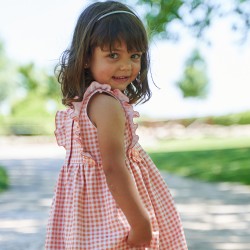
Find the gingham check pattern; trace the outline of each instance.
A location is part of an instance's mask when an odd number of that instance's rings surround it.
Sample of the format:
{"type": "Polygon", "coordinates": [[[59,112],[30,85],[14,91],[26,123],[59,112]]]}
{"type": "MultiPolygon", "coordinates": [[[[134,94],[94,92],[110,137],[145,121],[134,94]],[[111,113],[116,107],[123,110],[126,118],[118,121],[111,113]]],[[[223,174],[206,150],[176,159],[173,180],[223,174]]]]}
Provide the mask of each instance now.
{"type": "Polygon", "coordinates": [[[127,97],[117,90],[111,91],[110,86],[93,82],[87,90],[81,103],[74,103],[74,109],[69,109],[65,111],[59,111],[56,116],[56,129],[55,134],[59,145],[64,146],[66,150],[65,162],[60,172],[51,208],[47,229],[45,250],[126,250],[130,249],[139,250],[151,249],[156,250],[188,250],[179,216],[175,208],[173,200],[165,183],[158,170],[150,158],[138,143],[138,137],[135,133],[137,125],[133,123],[133,117],[139,116],[128,103],[127,97]],[[102,166],[98,145],[97,130],[88,118],[87,111],[87,106],[90,99],[96,92],[105,92],[116,98],[123,106],[126,117],[125,145],[126,151],[126,165],[130,171],[150,216],[153,228],[153,238],[149,248],[142,247],[138,248],[131,248],[126,241],[130,228],[125,216],[114,200],[108,188],[102,166]]]}

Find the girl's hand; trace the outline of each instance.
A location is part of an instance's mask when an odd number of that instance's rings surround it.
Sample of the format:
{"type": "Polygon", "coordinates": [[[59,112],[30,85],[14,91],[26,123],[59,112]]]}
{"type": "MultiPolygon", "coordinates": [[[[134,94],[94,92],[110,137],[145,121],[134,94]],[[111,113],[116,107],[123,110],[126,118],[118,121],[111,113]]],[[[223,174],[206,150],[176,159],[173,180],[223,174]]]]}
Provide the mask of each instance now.
{"type": "Polygon", "coordinates": [[[128,241],[127,239],[128,244],[132,247],[149,247],[151,239],[152,239],[152,232],[151,227],[149,231],[147,227],[146,227],[139,230],[134,230],[132,227],[131,229],[128,236],[128,241]]]}

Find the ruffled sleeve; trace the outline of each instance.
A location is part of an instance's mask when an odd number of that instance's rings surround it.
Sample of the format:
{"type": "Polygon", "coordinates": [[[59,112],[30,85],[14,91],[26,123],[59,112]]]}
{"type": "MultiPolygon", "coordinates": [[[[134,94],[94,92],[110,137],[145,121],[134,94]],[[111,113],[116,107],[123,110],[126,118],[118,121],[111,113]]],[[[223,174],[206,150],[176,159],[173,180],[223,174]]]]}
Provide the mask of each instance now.
{"type": "Polygon", "coordinates": [[[67,117],[74,122],[74,127],[75,139],[79,144],[83,144],[82,140],[82,136],[80,134],[79,119],[84,100],[88,100],[94,93],[99,92],[99,93],[106,92],[113,96],[120,101],[125,111],[126,115],[128,121],[132,139],[129,148],[133,148],[138,141],[140,136],[136,135],[136,130],[138,125],[133,122],[133,119],[139,117],[139,113],[133,110],[133,106],[129,102],[129,98],[118,89],[112,90],[110,85],[105,84],[101,84],[95,81],[93,81],[84,94],[82,102],[72,102],[73,108],[70,108],[65,111],[58,111],[56,115],[56,128],[55,133],[57,141],[59,146],[64,146],[65,148],[66,142],[66,130],[65,126],[67,117]]]}
{"type": "Polygon", "coordinates": [[[133,120],[135,118],[141,117],[140,116],[138,112],[133,110],[133,106],[132,105],[128,103],[125,103],[123,104],[126,111],[128,117],[128,121],[130,126],[129,126],[131,131],[132,139],[131,143],[130,148],[133,148],[138,141],[140,136],[136,135],[136,131],[138,127],[138,124],[135,124],[133,120]]]}
{"type": "Polygon", "coordinates": [[[117,89],[113,90],[114,95],[121,101],[127,115],[128,120],[130,129],[131,130],[132,140],[130,146],[130,148],[133,148],[138,141],[140,136],[136,135],[136,131],[138,127],[138,124],[135,124],[133,120],[135,118],[141,117],[140,116],[138,112],[133,110],[133,107],[130,103],[129,105],[129,100],[127,96],[123,94],[120,90],[117,89]]]}
{"type": "Polygon", "coordinates": [[[81,111],[82,103],[83,102],[72,102],[73,108],[68,108],[67,110],[63,111],[59,111],[56,113],[55,124],[56,122],[56,127],[55,134],[58,145],[63,147],[66,148],[67,134],[69,135],[67,136],[72,136],[68,133],[71,132],[66,130],[68,129],[70,125],[70,130],[71,128],[72,122],[74,122],[74,135],[75,133],[74,139],[80,144],[82,144],[82,140],[80,135],[79,120],[79,116],[81,111]]]}
{"type": "Polygon", "coordinates": [[[106,84],[101,84],[97,82],[92,82],[90,86],[88,88],[84,95],[84,99],[85,98],[91,95],[95,92],[100,92],[100,93],[104,92],[108,92],[109,93],[113,96],[120,101],[124,109],[129,123],[129,127],[131,132],[132,140],[129,148],[133,148],[138,141],[140,136],[136,135],[136,130],[139,124],[135,124],[133,121],[134,118],[138,118],[139,117],[139,113],[133,110],[133,106],[129,103],[129,98],[118,89],[111,90],[111,86],[106,84]]]}
{"type": "Polygon", "coordinates": [[[83,100],[84,99],[86,99],[94,93],[97,92],[101,92],[99,93],[106,92],[112,92],[111,87],[110,85],[105,84],[101,84],[95,81],[93,81],[87,89],[85,93],[84,94],[83,100]]]}
{"type": "Polygon", "coordinates": [[[67,115],[67,111],[59,111],[56,113],[55,124],[56,128],[55,133],[56,139],[59,146],[67,147],[66,146],[66,133],[65,122],[67,115]]]}

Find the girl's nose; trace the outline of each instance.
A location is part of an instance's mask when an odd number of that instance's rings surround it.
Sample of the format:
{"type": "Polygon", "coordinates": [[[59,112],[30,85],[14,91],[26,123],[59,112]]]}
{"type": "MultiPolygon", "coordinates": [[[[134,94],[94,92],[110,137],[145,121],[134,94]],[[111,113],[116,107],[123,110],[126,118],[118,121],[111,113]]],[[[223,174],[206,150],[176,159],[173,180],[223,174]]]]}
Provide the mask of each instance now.
{"type": "Polygon", "coordinates": [[[130,60],[126,61],[123,61],[120,65],[120,70],[124,71],[128,71],[132,69],[132,65],[130,60]]]}

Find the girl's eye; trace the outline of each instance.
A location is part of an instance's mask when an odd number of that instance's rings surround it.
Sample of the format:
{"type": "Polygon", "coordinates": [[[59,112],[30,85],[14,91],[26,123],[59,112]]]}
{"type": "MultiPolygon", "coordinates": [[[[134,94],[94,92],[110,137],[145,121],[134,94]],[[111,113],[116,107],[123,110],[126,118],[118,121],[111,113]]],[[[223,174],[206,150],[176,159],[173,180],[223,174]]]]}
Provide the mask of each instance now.
{"type": "Polygon", "coordinates": [[[140,59],[141,58],[141,54],[137,53],[139,54],[133,54],[131,57],[131,58],[136,59],[140,59]]]}
{"type": "Polygon", "coordinates": [[[118,54],[116,53],[111,53],[110,52],[109,57],[113,59],[117,59],[118,58],[118,54]]]}

